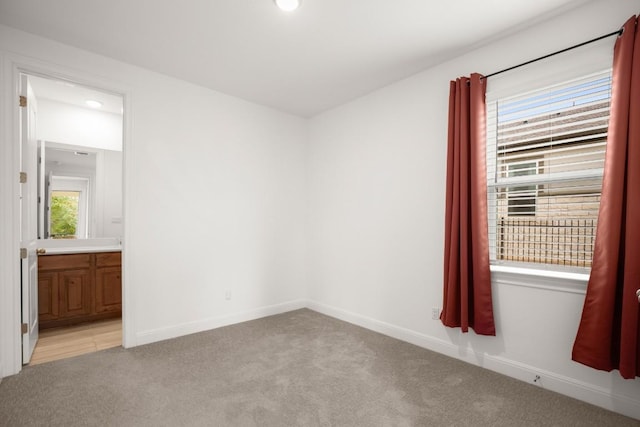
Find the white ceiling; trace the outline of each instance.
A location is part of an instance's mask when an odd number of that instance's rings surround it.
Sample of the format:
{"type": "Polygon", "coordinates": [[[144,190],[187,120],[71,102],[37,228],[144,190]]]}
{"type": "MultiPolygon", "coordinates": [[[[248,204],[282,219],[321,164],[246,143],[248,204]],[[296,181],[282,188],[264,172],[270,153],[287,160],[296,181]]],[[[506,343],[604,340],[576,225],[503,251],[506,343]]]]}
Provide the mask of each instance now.
{"type": "Polygon", "coordinates": [[[54,166],[55,167],[73,167],[76,169],[84,169],[90,171],[95,171],[96,167],[96,156],[95,152],[85,151],[78,151],[46,146],[45,162],[54,166]],[[80,155],[75,153],[88,153],[85,155],[80,155]]]}
{"type": "Polygon", "coordinates": [[[310,117],[468,51],[488,41],[577,6],[588,0],[547,0],[525,1],[499,0],[304,0],[301,9],[286,14],[275,7],[272,0],[151,0],[0,0],[0,23],[172,76],[251,101],[304,117],[310,117]]]}
{"type": "Polygon", "coordinates": [[[87,100],[95,100],[103,105],[95,111],[106,112],[121,115],[123,111],[123,100],[121,96],[115,95],[73,83],[34,76],[30,76],[29,81],[38,100],[45,99],[69,104],[86,109],[91,109],[86,103],[87,100]]]}

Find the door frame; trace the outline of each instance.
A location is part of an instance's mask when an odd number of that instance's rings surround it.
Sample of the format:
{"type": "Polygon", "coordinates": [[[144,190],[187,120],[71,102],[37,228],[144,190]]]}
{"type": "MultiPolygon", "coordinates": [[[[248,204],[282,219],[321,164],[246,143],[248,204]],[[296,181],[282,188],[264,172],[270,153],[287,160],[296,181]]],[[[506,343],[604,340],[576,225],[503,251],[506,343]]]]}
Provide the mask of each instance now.
{"type": "Polygon", "coordinates": [[[132,89],[124,84],[111,81],[87,72],[65,68],[66,67],[11,53],[0,52],[0,126],[1,131],[0,138],[0,235],[5,236],[0,242],[0,378],[19,373],[22,368],[21,299],[20,261],[19,252],[20,245],[19,174],[21,168],[19,162],[19,77],[21,73],[59,80],[72,82],[115,94],[123,98],[123,220],[124,224],[122,247],[122,295],[123,347],[130,348],[136,345],[136,339],[134,323],[134,295],[130,285],[127,251],[130,233],[128,217],[133,198],[127,187],[132,177],[132,89]]]}

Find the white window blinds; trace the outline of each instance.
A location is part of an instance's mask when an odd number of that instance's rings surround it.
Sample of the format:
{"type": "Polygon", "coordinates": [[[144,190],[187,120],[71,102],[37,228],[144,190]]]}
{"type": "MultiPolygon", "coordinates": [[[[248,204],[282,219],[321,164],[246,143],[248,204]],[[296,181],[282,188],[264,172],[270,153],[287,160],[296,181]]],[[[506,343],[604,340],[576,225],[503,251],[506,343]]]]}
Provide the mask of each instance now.
{"type": "Polygon", "coordinates": [[[506,98],[493,99],[487,94],[487,167],[490,249],[492,262],[513,262],[557,265],[586,268],[591,265],[601,190],[611,91],[611,71],[608,70],[556,85],[506,98]]]}

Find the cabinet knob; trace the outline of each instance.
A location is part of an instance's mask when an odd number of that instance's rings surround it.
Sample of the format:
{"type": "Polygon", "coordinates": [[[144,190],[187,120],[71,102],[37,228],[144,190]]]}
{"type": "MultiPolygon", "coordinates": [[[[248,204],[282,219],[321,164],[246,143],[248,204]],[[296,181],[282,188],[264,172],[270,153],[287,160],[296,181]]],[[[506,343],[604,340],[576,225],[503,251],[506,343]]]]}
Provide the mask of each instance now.
{"type": "Polygon", "coordinates": [[[639,288],[636,292],[636,296],[638,297],[638,302],[640,302],[640,290],[639,288]]]}

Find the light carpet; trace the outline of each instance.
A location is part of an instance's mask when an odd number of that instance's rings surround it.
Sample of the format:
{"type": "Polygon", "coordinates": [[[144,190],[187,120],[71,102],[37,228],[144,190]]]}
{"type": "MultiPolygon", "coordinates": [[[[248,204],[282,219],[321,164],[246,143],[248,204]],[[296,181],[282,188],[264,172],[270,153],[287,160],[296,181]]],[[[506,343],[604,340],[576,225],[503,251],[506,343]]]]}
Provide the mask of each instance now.
{"type": "Polygon", "coordinates": [[[278,315],[126,350],[118,348],[26,368],[20,374],[6,378],[0,384],[0,425],[5,426],[618,426],[640,426],[638,421],[614,413],[308,310],[302,309],[278,315]]]}

